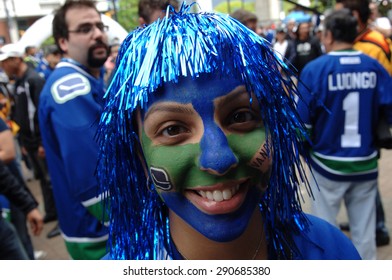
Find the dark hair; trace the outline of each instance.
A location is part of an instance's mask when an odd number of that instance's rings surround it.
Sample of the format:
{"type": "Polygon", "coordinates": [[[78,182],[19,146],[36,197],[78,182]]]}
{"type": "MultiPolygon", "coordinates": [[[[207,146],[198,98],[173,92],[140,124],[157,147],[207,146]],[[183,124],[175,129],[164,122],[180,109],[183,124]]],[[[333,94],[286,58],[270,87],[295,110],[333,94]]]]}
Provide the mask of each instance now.
{"type": "Polygon", "coordinates": [[[364,24],[368,24],[367,23],[371,14],[371,11],[369,7],[369,0],[341,0],[341,2],[345,8],[349,9],[351,11],[357,11],[359,16],[360,21],[364,24]]]}
{"type": "Polygon", "coordinates": [[[353,43],[357,35],[357,20],[352,14],[350,10],[346,9],[341,9],[343,10],[338,10],[333,12],[325,18],[324,25],[326,31],[330,31],[335,41],[343,42],[348,43],[353,43]]]}
{"type": "Polygon", "coordinates": [[[242,23],[242,24],[247,25],[245,24],[249,21],[256,21],[258,20],[257,16],[253,13],[249,11],[242,9],[238,9],[229,15],[232,17],[236,19],[242,23]]]}
{"type": "Polygon", "coordinates": [[[98,14],[100,14],[97,8],[96,9],[95,1],[89,0],[67,0],[63,5],[56,10],[52,24],[52,32],[55,42],[61,53],[65,53],[64,52],[59,45],[58,40],[61,38],[68,38],[69,33],[68,32],[68,25],[65,18],[67,13],[69,9],[85,7],[87,8],[91,8],[96,10],[98,14]]]}
{"type": "Polygon", "coordinates": [[[286,28],[282,26],[283,27],[280,27],[276,28],[276,33],[287,33],[287,29],[286,28]]]}
{"type": "Polygon", "coordinates": [[[33,46],[26,46],[25,49],[25,54],[29,54],[31,50],[35,49],[37,47],[33,46]]]}
{"type": "Polygon", "coordinates": [[[138,13],[139,17],[143,18],[146,23],[149,24],[151,23],[151,14],[153,14],[153,12],[158,10],[159,11],[166,10],[166,9],[169,5],[173,6],[175,10],[179,10],[179,4],[177,0],[140,0],[138,6],[138,13]]]}
{"type": "Polygon", "coordinates": [[[293,29],[293,33],[295,33],[298,37],[299,35],[299,31],[301,26],[307,24],[309,27],[309,36],[311,35],[310,30],[311,26],[311,22],[309,21],[303,21],[305,22],[301,22],[297,23],[293,29]]]}
{"type": "Polygon", "coordinates": [[[61,51],[59,49],[56,45],[48,45],[43,48],[44,52],[45,57],[46,56],[50,54],[56,55],[61,54],[61,51]]]}

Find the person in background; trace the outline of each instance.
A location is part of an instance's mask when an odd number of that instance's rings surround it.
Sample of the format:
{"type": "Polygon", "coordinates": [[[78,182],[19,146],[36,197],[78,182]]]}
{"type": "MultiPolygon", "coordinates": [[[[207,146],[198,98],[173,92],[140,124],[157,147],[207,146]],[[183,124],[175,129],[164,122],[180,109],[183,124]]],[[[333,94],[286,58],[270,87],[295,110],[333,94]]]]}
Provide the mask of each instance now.
{"type": "Polygon", "coordinates": [[[229,15],[232,17],[236,19],[251,30],[255,32],[257,31],[258,24],[258,20],[257,16],[253,13],[249,11],[242,9],[238,9],[229,15]]]}
{"type": "Polygon", "coordinates": [[[320,43],[320,45],[323,55],[326,52],[325,49],[324,45],[322,43],[322,37],[324,25],[322,23],[318,25],[315,29],[315,36],[320,43]]]}
{"type": "Polygon", "coordinates": [[[120,46],[120,43],[118,42],[114,42],[116,43],[111,44],[109,48],[110,55],[109,56],[104,65],[105,69],[106,70],[104,79],[107,86],[109,86],[114,74],[116,60],[120,46]]]}
{"type": "Polygon", "coordinates": [[[57,65],[61,58],[61,53],[57,46],[55,45],[44,46],[44,56],[39,63],[36,69],[37,72],[46,80],[47,80],[50,74],[51,74],[55,67],[57,65]]]}
{"type": "Polygon", "coordinates": [[[285,56],[295,69],[299,76],[302,70],[305,66],[308,63],[323,54],[319,40],[311,34],[311,22],[302,22],[298,24],[296,32],[296,39],[289,43],[285,56]]]}
{"type": "Polygon", "coordinates": [[[33,69],[36,69],[39,63],[39,61],[36,55],[37,55],[37,47],[35,46],[26,46],[25,48],[25,52],[24,61],[27,65],[33,69]]]}
{"type": "Polygon", "coordinates": [[[362,258],[373,260],[377,258],[376,241],[375,237],[376,227],[376,212],[375,203],[377,188],[378,166],[378,153],[375,145],[374,132],[381,112],[387,116],[388,123],[392,128],[392,96],[390,91],[392,80],[386,70],[374,59],[360,52],[353,49],[357,25],[356,19],[349,10],[343,9],[331,13],[325,20],[322,40],[328,54],[308,63],[301,73],[298,85],[298,91],[304,94],[298,103],[298,111],[310,132],[310,164],[312,168],[311,186],[313,190],[314,200],[312,204],[312,213],[317,216],[337,226],[336,219],[342,200],[347,210],[351,231],[351,238],[362,258]]]}
{"type": "MultiPolygon", "coordinates": [[[[366,54],[375,59],[382,64],[389,74],[392,75],[392,41],[379,32],[370,28],[368,23],[371,13],[369,6],[369,0],[340,0],[340,5],[352,11],[357,20],[357,36],[354,43],[354,49],[361,51],[366,54]]],[[[376,242],[377,246],[382,246],[390,244],[390,238],[388,229],[385,223],[385,214],[380,193],[377,186],[377,194],[375,202],[376,204],[376,242]]],[[[342,224],[341,229],[350,229],[346,224],[342,224]]],[[[381,155],[380,150],[379,152],[379,158],[381,155]]]]}
{"type": "Polygon", "coordinates": [[[374,2],[369,2],[369,7],[371,12],[369,20],[369,25],[372,29],[377,31],[381,33],[387,38],[391,38],[392,34],[392,26],[390,21],[388,17],[384,17],[380,16],[378,4],[374,2]]]}
{"type": "Polygon", "coordinates": [[[278,56],[282,59],[284,59],[288,45],[288,41],[286,38],[286,30],[282,27],[280,27],[276,29],[276,32],[275,41],[273,45],[274,50],[277,52],[278,56]]]}
{"type": "Polygon", "coordinates": [[[141,26],[148,25],[155,21],[159,18],[163,18],[166,14],[167,7],[170,5],[171,6],[178,10],[179,6],[178,0],[140,0],[138,4],[139,25],[141,26]]]}
{"type": "MultiPolygon", "coordinates": [[[[8,93],[4,92],[0,93],[0,105],[1,109],[0,114],[0,160],[4,163],[19,182],[28,191],[29,191],[25,184],[20,168],[16,159],[17,150],[14,131],[11,129],[17,125],[8,118],[10,107],[10,102],[8,98],[8,93]]],[[[18,207],[10,203],[9,206],[9,219],[14,226],[29,258],[30,259],[35,259],[33,246],[26,224],[26,216],[18,207]]],[[[37,254],[43,254],[43,251],[37,251],[37,254]]]]}
{"type": "Polygon", "coordinates": [[[212,13],[191,13],[192,6],[183,4],[178,12],[171,7],[163,19],[131,33],[122,44],[117,61],[115,76],[105,97],[105,108],[101,116],[98,135],[100,149],[97,174],[102,192],[110,194],[108,203],[110,220],[110,252],[104,259],[197,259],[201,260],[216,259],[359,259],[359,255],[350,241],[341,231],[326,222],[302,212],[299,199],[299,185],[307,185],[306,172],[297,149],[301,149],[300,139],[307,133],[296,112],[294,94],[296,88],[292,81],[282,76],[280,70],[289,71],[288,66],[279,60],[268,42],[230,16],[212,13]]]}
{"type": "Polygon", "coordinates": [[[369,0],[340,0],[342,5],[346,8],[351,10],[357,19],[358,26],[357,27],[357,36],[355,41],[354,48],[363,52],[379,61],[389,73],[392,76],[392,44],[390,39],[385,37],[382,33],[372,29],[369,25],[369,21],[371,14],[369,6],[369,0]]]}
{"type": "MultiPolygon", "coordinates": [[[[165,16],[167,7],[170,5],[174,7],[178,11],[178,0],[139,0],[138,4],[139,26],[142,27],[152,23],[156,20],[165,16]]],[[[104,79],[108,87],[113,77],[116,57],[117,57],[120,44],[119,42],[114,42],[110,47],[110,54],[108,59],[105,63],[105,67],[106,71],[104,79]]]]}
{"type": "Polygon", "coordinates": [[[108,237],[108,229],[105,221],[102,200],[102,194],[98,192],[98,183],[95,174],[99,147],[95,140],[98,121],[101,114],[103,104],[102,99],[106,89],[103,77],[105,70],[103,66],[109,55],[109,50],[107,33],[108,27],[102,21],[101,16],[93,1],[85,0],[67,0],[55,13],[52,26],[55,42],[61,52],[63,57],[49,77],[41,93],[39,107],[39,121],[41,126],[46,128],[42,132],[42,138],[46,153],[50,173],[52,180],[60,226],[67,250],[73,259],[100,259],[106,252],[106,245],[108,237]]]}
{"type": "MultiPolygon", "coordinates": [[[[21,185],[19,181],[14,177],[10,171],[2,161],[0,161],[0,194],[4,195],[10,202],[18,207],[22,211],[30,225],[31,231],[34,235],[38,236],[42,232],[43,226],[43,218],[38,209],[38,204],[32,195],[25,186],[21,185]]],[[[13,225],[4,219],[0,212],[0,260],[28,260],[29,257],[25,250],[13,225]]],[[[5,123],[0,118],[0,126],[6,127],[5,123]]]]}
{"type": "Polygon", "coordinates": [[[297,22],[293,19],[289,19],[286,24],[287,33],[286,34],[286,39],[289,41],[293,41],[295,40],[297,36],[295,31],[296,31],[297,26],[297,22]]]}
{"type": "MultiPolygon", "coordinates": [[[[12,113],[12,117],[19,127],[18,138],[22,153],[26,155],[30,161],[33,167],[34,173],[39,181],[44,202],[45,215],[44,220],[45,223],[57,220],[57,215],[51,182],[48,172],[44,149],[42,145],[40,130],[38,122],[38,102],[41,90],[45,81],[34,69],[26,64],[23,59],[23,51],[20,50],[20,46],[16,44],[9,44],[4,46],[0,50],[0,65],[9,78],[15,78],[14,88],[12,96],[14,101],[14,105],[12,113]]],[[[56,226],[49,234],[59,235],[59,231],[56,226]]]]}

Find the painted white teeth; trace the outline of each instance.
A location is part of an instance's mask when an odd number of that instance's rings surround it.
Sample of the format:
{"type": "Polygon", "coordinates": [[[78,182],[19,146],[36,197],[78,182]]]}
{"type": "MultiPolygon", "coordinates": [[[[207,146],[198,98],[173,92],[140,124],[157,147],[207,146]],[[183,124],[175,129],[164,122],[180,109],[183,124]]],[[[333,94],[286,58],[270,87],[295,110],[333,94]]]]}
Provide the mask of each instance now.
{"type": "Polygon", "coordinates": [[[229,189],[220,190],[208,191],[203,191],[201,190],[197,192],[204,198],[208,198],[206,199],[218,202],[225,200],[230,200],[238,191],[240,187],[241,186],[237,185],[229,189]]]}

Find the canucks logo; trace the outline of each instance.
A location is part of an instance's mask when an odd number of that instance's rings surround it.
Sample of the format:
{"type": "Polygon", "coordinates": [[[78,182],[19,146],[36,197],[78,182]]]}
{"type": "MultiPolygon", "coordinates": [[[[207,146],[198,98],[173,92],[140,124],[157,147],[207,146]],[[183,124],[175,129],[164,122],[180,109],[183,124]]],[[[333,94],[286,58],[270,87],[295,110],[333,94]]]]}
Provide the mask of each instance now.
{"type": "Polygon", "coordinates": [[[158,168],[150,167],[150,172],[152,179],[153,182],[156,187],[165,191],[167,191],[171,189],[172,187],[171,183],[169,179],[168,175],[165,170],[158,168]]]}
{"type": "Polygon", "coordinates": [[[91,89],[90,83],[87,78],[82,75],[78,73],[74,73],[66,76],[56,81],[52,86],[51,90],[53,98],[56,102],[61,104],[73,99],[78,96],[84,95],[90,93],[91,89]]]}

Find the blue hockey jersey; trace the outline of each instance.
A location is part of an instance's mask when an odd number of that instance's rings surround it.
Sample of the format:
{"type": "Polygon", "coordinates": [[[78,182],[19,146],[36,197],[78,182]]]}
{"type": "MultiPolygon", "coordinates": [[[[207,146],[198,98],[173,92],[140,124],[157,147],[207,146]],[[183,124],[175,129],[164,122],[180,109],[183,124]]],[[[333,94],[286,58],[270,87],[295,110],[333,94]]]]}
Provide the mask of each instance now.
{"type": "Polygon", "coordinates": [[[377,61],[362,53],[357,51],[348,50],[331,52],[309,63],[301,74],[298,89],[303,95],[303,100],[298,100],[298,110],[304,122],[310,131],[310,138],[312,142],[311,159],[310,165],[329,179],[340,181],[368,180],[377,178],[378,170],[377,162],[378,153],[374,143],[374,134],[381,110],[387,115],[388,122],[392,124],[392,79],[383,67],[377,61]]]}
{"type": "Polygon", "coordinates": [[[99,259],[105,254],[108,235],[108,229],[102,221],[103,214],[102,207],[102,194],[98,193],[99,189],[95,173],[98,155],[98,146],[95,140],[95,136],[102,107],[101,103],[104,92],[104,83],[102,78],[98,79],[90,75],[82,66],[71,60],[62,60],[48,79],[41,93],[39,107],[39,119],[44,147],[46,154],[49,172],[51,177],[61,231],[66,243],[67,249],[73,259],[99,259]]]}

